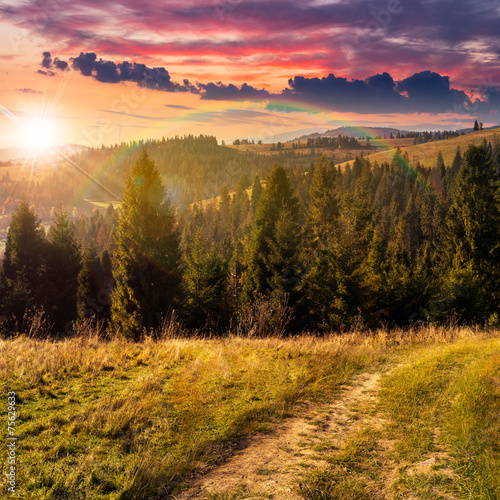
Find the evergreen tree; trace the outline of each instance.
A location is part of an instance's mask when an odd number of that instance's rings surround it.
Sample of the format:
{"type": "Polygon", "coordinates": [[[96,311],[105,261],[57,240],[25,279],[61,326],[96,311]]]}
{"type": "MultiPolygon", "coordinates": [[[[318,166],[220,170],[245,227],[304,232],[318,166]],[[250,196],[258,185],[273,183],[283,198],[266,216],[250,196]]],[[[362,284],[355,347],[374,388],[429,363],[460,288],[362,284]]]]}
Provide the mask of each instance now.
{"type": "Polygon", "coordinates": [[[120,213],[116,237],[115,265],[113,272],[115,286],[112,297],[111,318],[112,333],[136,339],[144,328],[156,327],[164,314],[171,308],[175,306],[179,291],[180,279],[179,269],[180,265],[179,237],[172,205],[166,198],[159,171],[144,149],[125,184],[124,197],[120,213]]]}
{"type": "Polygon", "coordinates": [[[309,190],[309,196],[310,200],[307,210],[307,225],[308,229],[312,235],[313,240],[326,237],[331,234],[335,221],[338,216],[338,197],[335,191],[335,184],[337,173],[333,163],[322,157],[314,169],[310,183],[309,190]]]}
{"type": "Polygon", "coordinates": [[[22,327],[24,314],[29,310],[44,306],[45,292],[44,293],[46,258],[45,234],[40,219],[24,197],[20,202],[13,216],[8,231],[2,269],[0,273],[0,311],[6,327],[12,330],[22,327]]]}
{"type": "Polygon", "coordinates": [[[309,171],[310,175],[309,190],[309,202],[306,215],[306,231],[302,250],[303,254],[301,260],[307,264],[300,289],[302,295],[301,300],[301,306],[304,310],[302,314],[310,316],[315,326],[327,327],[331,322],[329,305],[335,300],[335,293],[337,285],[337,273],[338,269],[335,251],[335,232],[339,210],[338,196],[335,189],[335,182],[337,175],[337,171],[331,162],[324,157],[319,160],[317,167],[312,165],[309,171]]]}
{"type": "Polygon", "coordinates": [[[61,204],[55,213],[55,218],[48,234],[47,285],[47,294],[48,314],[59,332],[64,331],[68,332],[71,326],[71,322],[77,318],[77,304],[78,274],[81,267],[81,255],[79,246],[76,242],[73,225],[61,204]]]}
{"type": "MultiPolygon", "coordinates": [[[[243,290],[246,300],[252,300],[261,295],[270,295],[276,285],[277,275],[287,276],[292,289],[297,284],[292,276],[296,271],[295,267],[290,267],[291,261],[288,248],[283,249],[283,253],[280,258],[277,252],[277,235],[276,230],[279,219],[281,228],[285,225],[284,216],[285,212],[289,220],[288,227],[294,236],[298,214],[298,200],[295,196],[284,168],[276,164],[266,180],[266,187],[260,199],[255,218],[250,245],[247,272],[243,290]]],[[[287,237],[287,243],[291,242],[287,237]]],[[[295,242],[294,248],[298,247],[295,242]]]]}
{"type": "Polygon", "coordinates": [[[104,251],[100,259],[98,258],[93,245],[89,245],[83,255],[82,267],[78,276],[77,308],[79,321],[91,319],[94,320],[105,320],[109,317],[111,301],[111,264],[108,252],[104,251]]]}
{"type": "MultiPolygon", "coordinates": [[[[476,295],[476,300],[484,303],[483,314],[491,314],[498,310],[500,295],[500,205],[498,201],[498,179],[490,155],[484,146],[470,146],[464,155],[463,163],[458,176],[456,189],[447,219],[447,253],[450,259],[451,270],[448,279],[452,279],[460,269],[468,269],[473,278],[472,282],[481,282],[481,294],[476,295]]],[[[469,295],[468,291],[464,288],[464,294],[469,295]]]]}
{"type": "Polygon", "coordinates": [[[252,186],[251,201],[251,205],[252,213],[254,214],[256,213],[259,202],[262,195],[263,189],[260,180],[259,176],[255,176],[254,182],[252,186]]]}
{"type": "Polygon", "coordinates": [[[437,168],[440,174],[441,179],[444,178],[446,171],[445,163],[444,162],[443,155],[441,151],[438,152],[437,163],[437,168]]]}
{"type": "Polygon", "coordinates": [[[207,328],[211,331],[224,328],[227,324],[230,316],[227,288],[227,266],[217,254],[212,245],[207,244],[202,241],[201,231],[197,231],[194,241],[190,244],[185,256],[186,263],[183,284],[184,309],[187,325],[193,328],[207,328]]]}

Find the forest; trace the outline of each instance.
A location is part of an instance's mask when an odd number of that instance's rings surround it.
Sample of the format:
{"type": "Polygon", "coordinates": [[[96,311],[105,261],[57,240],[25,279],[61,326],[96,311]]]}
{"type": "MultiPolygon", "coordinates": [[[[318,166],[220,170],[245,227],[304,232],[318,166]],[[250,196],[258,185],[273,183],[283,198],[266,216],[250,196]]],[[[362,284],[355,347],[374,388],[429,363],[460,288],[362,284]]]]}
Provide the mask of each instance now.
{"type": "MultiPolygon", "coordinates": [[[[17,206],[10,223],[0,277],[1,330],[5,336],[36,331],[58,336],[70,335],[81,323],[96,324],[108,336],[138,340],[145,334],[159,331],[168,322],[177,322],[193,334],[222,335],[232,331],[250,337],[287,333],[344,331],[354,326],[370,328],[414,325],[421,323],[441,324],[450,321],[498,326],[500,298],[500,143],[496,140],[456,152],[452,165],[445,165],[440,153],[433,169],[414,164],[398,148],[391,162],[379,164],[361,156],[342,169],[325,156],[306,163],[302,157],[291,154],[270,166],[271,158],[263,157],[246,170],[247,156],[231,170],[219,155],[233,155],[232,151],[219,148],[215,139],[203,136],[172,139],[187,154],[176,169],[191,180],[184,190],[174,191],[156,165],[169,150],[161,141],[141,144],[127,157],[126,180],[123,188],[117,179],[125,173],[118,168],[109,170],[105,182],[123,195],[121,207],[74,217],[60,204],[53,214],[53,223],[46,232],[30,199],[24,197],[17,206]],[[213,147],[210,168],[197,168],[196,158],[213,147]],[[236,189],[220,188],[221,179],[236,189]]],[[[89,164],[105,151],[96,150],[85,158],[89,164]]]]}

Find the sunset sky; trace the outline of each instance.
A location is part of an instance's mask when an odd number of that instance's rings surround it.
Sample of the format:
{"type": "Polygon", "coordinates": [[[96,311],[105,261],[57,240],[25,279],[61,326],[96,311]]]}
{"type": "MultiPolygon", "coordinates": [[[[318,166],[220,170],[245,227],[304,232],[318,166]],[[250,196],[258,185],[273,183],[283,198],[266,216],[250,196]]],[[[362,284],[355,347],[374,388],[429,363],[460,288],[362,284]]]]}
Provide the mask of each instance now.
{"type": "Polygon", "coordinates": [[[0,0],[0,148],[20,145],[28,135],[32,142],[77,143],[93,146],[143,138],[205,133],[227,140],[242,137],[265,138],[293,131],[324,130],[342,125],[367,126],[374,125],[416,129],[453,129],[469,127],[477,117],[487,126],[500,123],[500,3],[496,0],[319,0],[298,2],[230,0],[181,1],[91,0],[76,2],[65,0],[0,0]]]}

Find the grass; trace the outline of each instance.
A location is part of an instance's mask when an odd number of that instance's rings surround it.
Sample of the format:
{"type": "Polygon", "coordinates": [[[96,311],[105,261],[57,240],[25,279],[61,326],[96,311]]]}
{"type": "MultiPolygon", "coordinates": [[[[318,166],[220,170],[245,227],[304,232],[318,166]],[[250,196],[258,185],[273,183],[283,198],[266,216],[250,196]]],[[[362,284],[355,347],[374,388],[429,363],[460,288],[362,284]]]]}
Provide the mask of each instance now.
{"type": "MultiPolygon", "coordinates": [[[[176,339],[130,343],[117,340],[107,342],[83,337],[59,342],[21,338],[0,342],[0,385],[2,395],[14,390],[17,395],[17,426],[19,466],[17,482],[20,497],[42,499],[133,499],[156,498],[160,491],[178,491],[187,475],[205,466],[219,461],[229,455],[243,438],[267,428],[269,423],[285,418],[303,398],[321,399],[332,393],[353,374],[377,362],[378,350],[361,344],[356,346],[338,338],[322,339],[307,337],[295,340],[230,338],[226,339],[176,339]]],[[[3,425],[0,438],[5,442],[3,425]]]]}
{"type": "Polygon", "coordinates": [[[500,412],[500,341],[496,338],[481,341],[471,340],[454,345],[442,346],[438,349],[412,354],[416,358],[409,368],[400,369],[385,381],[381,397],[382,404],[391,417],[393,424],[392,434],[396,440],[396,452],[399,457],[414,462],[424,456],[437,453],[443,448],[449,451],[451,467],[455,472],[454,490],[463,498],[486,499],[496,499],[500,498],[500,412]],[[436,428],[440,437],[436,439],[436,428]]]}
{"type": "MultiPolygon", "coordinates": [[[[406,332],[351,333],[321,338],[308,336],[292,339],[248,339],[233,337],[218,339],[149,339],[136,343],[83,336],[59,342],[22,337],[0,341],[0,386],[4,399],[4,421],[8,391],[17,392],[17,497],[31,499],[146,499],[181,492],[189,475],[228,458],[244,439],[258,432],[265,432],[291,414],[301,401],[326,401],[334,398],[338,388],[358,372],[378,370],[396,363],[403,365],[383,378],[379,407],[369,413],[360,407],[358,415],[382,414],[389,422],[382,430],[360,428],[338,451],[327,444],[317,450],[329,456],[327,470],[308,469],[299,489],[305,499],[347,499],[384,498],[388,467],[400,468],[390,490],[394,498],[404,498],[408,491],[419,492],[420,498],[439,498],[440,491],[452,491],[462,498],[500,499],[497,479],[500,475],[500,340],[493,335],[470,329],[428,329],[406,332]],[[410,473],[413,465],[446,449],[449,457],[446,467],[436,464],[429,479],[410,473]],[[453,469],[455,479],[450,483],[445,468],[453,469]],[[389,450],[380,444],[389,441],[393,444],[389,450]]],[[[219,494],[215,498],[244,498],[243,490],[219,494]]],[[[255,466],[262,476],[276,471],[255,466]]],[[[5,442],[6,426],[0,427],[0,441],[5,442]]],[[[6,471],[5,453],[1,458],[2,472],[6,471]]]]}
{"type": "Polygon", "coordinates": [[[234,500],[256,498],[260,499],[265,498],[273,498],[269,495],[264,493],[258,493],[250,491],[247,487],[241,486],[231,491],[220,493],[214,493],[208,494],[208,500],[234,500]]]}
{"type": "MultiPolygon", "coordinates": [[[[447,166],[451,166],[456,153],[457,145],[461,147],[462,155],[470,144],[479,145],[485,139],[493,144],[495,137],[500,140],[500,128],[485,130],[445,140],[425,143],[426,144],[414,145],[405,147],[401,146],[402,152],[408,152],[411,163],[415,166],[418,160],[421,165],[427,168],[435,166],[439,151],[442,152],[444,161],[447,166]]],[[[384,162],[391,162],[396,149],[392,149],[387,151],[379,152],[365,156],[369,159],[372,164],[377,161],[379,165],[384,162]]],[[[341,163],[341,168],[344,168],[348,162],[341,163]]],[[[352,160],[349,162],[352,167],[352,160]]]]}
{"type": "Polygon", "coordinates": [[[463,338],[448,339],[431,328],[421,332],[419,341],[392,350],[394,356],[393,361],[401,365],[382,377],[379,399],[375,412],[364,412],[368,421],[346,439],[341,448],[329,456],[329,467],[310,471],[302,481],[298,490],[306,500],[352,499],[356,500],[384,498],[403,499],[411,497],[431,500],[455,498],[496,500],[500,498],[500,362],[500,340],[497,333],[490,335],[470,330],[449,330],[450,336],[463,338]],[[385,419],[380,426],[374,429],[372,417],[385,419]]]}

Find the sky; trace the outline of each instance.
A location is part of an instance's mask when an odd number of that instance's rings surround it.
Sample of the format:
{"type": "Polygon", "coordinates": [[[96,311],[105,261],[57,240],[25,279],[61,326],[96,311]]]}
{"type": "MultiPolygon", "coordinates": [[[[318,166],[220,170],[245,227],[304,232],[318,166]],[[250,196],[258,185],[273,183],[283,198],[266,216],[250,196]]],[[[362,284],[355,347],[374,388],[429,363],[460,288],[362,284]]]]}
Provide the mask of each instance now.
{"type": "Polygon", "coordinates": [[[281,0],[81,0],[0,0],[0,148],[37,143],[100,145],[140,139],[189,134],[208,134],[227,141],[237,138],[267,139],[289,132],[333,129],[339,126],[383,126],[417,130],[456,129],[471,127],[476,118],[488,126],[500,124],[500,2],[496,0],[308,0],[294,3],[281,0]]]}

